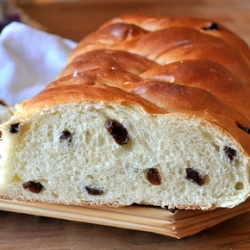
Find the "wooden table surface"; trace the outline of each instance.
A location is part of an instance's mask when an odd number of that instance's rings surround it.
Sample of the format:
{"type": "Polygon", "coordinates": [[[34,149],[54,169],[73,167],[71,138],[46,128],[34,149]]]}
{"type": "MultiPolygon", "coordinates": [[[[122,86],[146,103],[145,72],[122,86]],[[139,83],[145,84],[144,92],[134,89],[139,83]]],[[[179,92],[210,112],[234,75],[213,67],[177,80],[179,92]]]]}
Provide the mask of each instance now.
{"type": "MultiPolygon", "coordinates": [[[[118,250],[127,249],[155,250],[170,249],[250,249],[250,213],[245,213],[199,233],[182,239],[178,239],[146,232],[97,225],[29,215],[0,211],[0,250],[11,249],[37,249],[56,250],[91,249],[95,250],[102,249],[114,249],[118,250]]],[[[236,32],[250,44],[250,1],[246,0],[181,0],[151,0],[108,1],[86,0],[81,2],[61,3],[33,5],[24,5],[20,7],[32,18],[47,28],[47,31],[73,40],[78,41],[85,35],[94,30],[105,21],[117,15],[133,12],[143,12],[154,13],[166,16],[188,16],[209,17],[222,23],[236,32]]]]}

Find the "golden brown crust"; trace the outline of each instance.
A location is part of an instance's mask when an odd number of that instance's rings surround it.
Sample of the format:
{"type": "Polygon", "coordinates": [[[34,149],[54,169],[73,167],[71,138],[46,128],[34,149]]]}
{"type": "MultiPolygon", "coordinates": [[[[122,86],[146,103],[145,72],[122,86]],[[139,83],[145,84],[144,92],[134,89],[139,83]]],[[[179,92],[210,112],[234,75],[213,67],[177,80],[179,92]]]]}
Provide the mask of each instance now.
{"type": "MultiPolygon", "coordinates": [[[[58,86],[53,88],[46,89],[33,98],[22,104],[22,110],[27,112],[38,111],[42,108],[49,107],[53,105],[57,105],[69,103],[90,102],[103,102],[110,103],[131,104],[140,105],[143,109],[149,113],[158,113],[156,114],[166,113],[166,110],[156,106],[144,99],[137,95],[127,92],[125,92],[120,89],[116,87],[111,87],[107,85],[103,84],[88,83],[84,84],[79,84],[69,85],[66,77],[67,84],[58,86]]],[[[63,79],[60,80],[63,82],[63,79]]]]}
{"type": "Polygon", "coordinates": [[[244,114],[250,121],[250,110],[245,108],[250,106],[250,88],[243,81],[238,78],[228,70],[222,65],[212,61],[196,60],[187,60],[185,61],[172,63],[155,67],[151,69],[140,75],[142,79],[146,79],[152,81],[157,81],[170,82],[174,83],[188,87],[195,87],[194,90],[195,92],[197,88],[207,91],[223,103],[236,110],[244,114]]]}
{"type": "Polygon", "coordinates": [[[210,20],[206,20],[194,18],[154,18],[143,15],[124,16],[120,18],[116,18],[105,24],[98,30],[82,40],[79,45],[70,56],[69,61],[87,51],[99,49],[125,50],[148,58],[162,64],[185,59],[206,60],[212,60],[222,64],[239,77],[249,82],[249,69],[250,52],[248,46],[241,39],[219,24],[216,30],[203,30],[214,22],[210,20]]]}
{"type": "Polygon", "coordinates": [[[138,75],[158,65],[157,63],[144,57],[124,51],[120,50],[93,50],[80,55],[73,59],[70,64],[67,65],[63,71],[59,75],[57,78],[73,74],[76,72],[80,72],[95,69],[111,69],[115,72],[114,70],[123,70],[131,73],[137,76],[138,75]]]}
{"type": "Polygon", "coordinates": [[[122,22],[127,23],[131,23],[139,26],[147,31],[153,31],[167,28],[172,27],[190,27],[199,31],[216,37],[220,37],[229,44],[244,54],[250,60],[250,53],[248,45],[239,37],[232,32],[227,28],[220,23],[216,23],[218,28],[217,30],[207,30],[208,27],[215,22],[212,20],[202,18],[190,17],[168,17],[168,18],[155,15],[138,14],[136,15],[124,15],[113,19],[102,26],[102,27],[107,26],[111,24],[122,22]]]}
{"type": "Polygon", "coordinates": [[[83,39],[69,57],[68,64],[55,81],[47,86],[44,91],[22,105],[23,110],[28,113],[42,108],[69,102],[99,101],[116,103],[137,104],[141,106],[149,113],[170,113],[174,112],[180,114],[199,117],[214,124],[231,135],[236,141],[240,143],[244,150],[250,155],[249,137],[250,125],[250,112],[248,108],[250,104],[250,51],[248,45],[237,36],[222,25],[206,19],[190,18],[164,18],[152,15],[138,14],[117,17],[102,25],[99,29],[83,39]]]}

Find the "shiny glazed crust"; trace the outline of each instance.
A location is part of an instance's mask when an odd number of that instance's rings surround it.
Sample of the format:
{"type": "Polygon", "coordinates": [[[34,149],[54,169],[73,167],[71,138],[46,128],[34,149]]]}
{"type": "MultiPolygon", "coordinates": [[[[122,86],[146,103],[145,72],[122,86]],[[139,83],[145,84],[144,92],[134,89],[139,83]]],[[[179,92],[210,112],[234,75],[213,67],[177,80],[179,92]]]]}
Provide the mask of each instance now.
{"type": "MultiPolygon", "coordinates": [[[[43,138],[51,138],[62,131],[51,130],[51,121],[58,121],[58,128],[63,122],[67,123],[71,112],[79,115],[91,113],[95,109],[105,111],[110,118],[116,109],[115,116],[122,120],[122,125],[129,127],[132,142],[124,152],[124,171],[130,170],[132,180],[137,173],[140,178],[130,183],[143,189],[139,197],[139,204],[149,204],[147,198],[142,198],[145,189],[154,198],[172,188],[175,198],[170,197],[166,203],[164,199],[149,203],[160,206],[169,205],[170,208],[191,209],[213,209],[218,205],[208,201],[190,203],[179,200],[181,191],[185,194],[185,198],[189,199],[190,193],[196,192],[202,200],[207,195],[199,181],[207,182],[208,190],[214,190],[218,185],[214,180],[220,179],[220,172],[227,172],[227,185],[221,184],[226,191],[221,194],[219,207],[231,207],[243,201],[249,196],[250,190],[249,180],[250,128],[250,51],[248,45],[236,35],[222,25],[210,20],[191,18],[165,18],[151,15],[136,14],[121,16],[108,21],[96,31],[84,38],[70,55],[64,70],[38,95],[20,104],[12,120],[2,131],[13,149],[11,153],[26,176],[25,164],[34,169],[28,158],[26,163],[19,163],[26,157],[25,145],[32,142],[40,154],[35,155],[34,159],[47,152],[40,149],[40,144],[45,145],[43,138]],[[182,179],[183,185],[179,193],[174,187],[181,183],[172,182],[170,189],[167,180],[160,191],[151,192],[162,180],[153,173],[153,183],[142,178],[147,170],[156,164],[165,179],[176,179],[172,176],[182,179]],[[194,188],[185,186],[189,179],[181,171],[192,169],[189,164],[194,161],[194,169],[202,167],[205,175],[197,180],[194,188]],[[234,194],[232,201],[223,203],[225,198],[232,197],[224,193],[231,188],[234,194]],[[144,159],[148,156],[144,151],[145,147],[150,148],[149,152],[153,152],[148,161],[144,159]],[[196,148],[195,160],[187,160],[192,153],[192,147],[196,148]],[[10,135],[8,129],[13,124],[19,127],[10,135]],[[23,140],[28,130],[33,131],[33,135],[27,138],[27,143],[23,140]],[[175,165],[185,152],[188,152],[180,164],[175,165]],[[190,134],[191,139],[186,144],[181,142],[190,134]],[[127,122],[131,113],[135,125],[127,122]],[[171,152],[168,157],[172,156],[171,161],[165,157],[165,151],[171,152]],[[162,145],[167,144],[171,145],[162,152],[162,145]],[[158,139],[162,139],[161,146],[157,145],[158,139]],[[15,147],[18,143],[22,144],[21,149],[15,147]],[[143,126],[142,133],[136,127],[143,126]],[[174,152],[171,142],[177,146],[174,152]],[[205,149],[208,144],[211,146],[209,150],[205,149]],[[127,154],[134,157],[128,160],[127,154]],[[145,144],[136,144],[140,140],[145,144]],[[137,159],[143,159],[139,164],[137,159]],[[160,157],[164,160],[157,162],[160,157]],[[209,178],[205,180],[208,172],[209,178]],[[169,168],[164,165],[169,164],[169,168]]],[[[82,160],[86,152],[81,151],[66,164],[69,177],[71,173],[71,163],[79,154],[78,171],[82,175],[79,182],[88,175],[91,182],[98,170],[98,163],[112,166],[105,171],[116,171],[118,154],[112,140],[113,152],[107,141],[99,147],[94,144],[90,147],[82,144],[84,138],[89,142],[93,141],[82,136],[78,147],[74,147],[74,152],[81,147],[88,147],[89,151],[96,153],[100,148],[100,160],[90,164],[89,159],[98,159],[98,157],[90,157],[84,162],[89,165],[83,171],[82,160]],[[108,150],[114,154],[113,161],[105,158],[108,150]],[[96,171],[88,172],[92,167],[96,167],[96,171]]],[[[78,205],[87,204],[99,206],[117,206],[124,205],[123,200],[99,200],[95,196],[92,200],[86,199],[72,200],[68,203],[78,205]]],[[[90,117],[83,125],[88,126],[89,121],[97,121],[90,132],[96,136],[99,123],[103,130],[102,111],[90,117]]],[[[83,123],[77,124],[79,116],[73,117],[69,127],[73,130],[72,135],[76,138],[87,131],[82,129],[83,123]],[[79,126],[73,131],[75,123],[79,126]]],[[[39,202],[47,202],[45,192],[34,198],[22,194],[15,199],[39,202]]],[[[42,180],[47,186],[48,195],[53,189],[50,185],[53,181],[47,179],[47,174],[40,174],[42,180]]],[[[9,177],[19,191],[18,182],[24,181],[16,169],[17,176],[9,177]]],[[[106,188],[112,181],[108,180],[104,185],[100,179],[99,186],[106,188]]],[[[118,185],[114,185],[106,192],[120,187],[121,179],[118,185]]],[[[9,198],[11,191],[7,190],[3,198],[9,198]]],[[[42,168],[38,160],[35,165],[38,171],[42,168]]],[[[6,156],[6,174],[10,164],[6,156]]],[[[51,158],[49,157],[45,165],[50,167],[51,158]]],[[[52,167],[62,162],[61,157],[52,167]]],[[[125,205],[133,204],[133,200],[125,203],[125,205]]],[[[68,202],[70,195],[62,201],[68,202]]],[[[48,146],[50,153],[55,149],[48,146]]],[[[54,203],[53,196],[48,201],[54,203]]],[[[117,177],[117,171],[112,174],[117,177]]],[[[33,153],[32,146],[29,153],[33,153]]]]}
{"type": "Polygon", "coordinates": [[[56,80],[48,85],[40,94],[21,105],[20,109],[25,113],[32,112],[51,105],[70,102],[93,101],[104,101],[121,103],[138,103],[149,113],[167,113],[176,112],[197,115],[217,125],[230,134],[235,140],[239,142],[246,153],[250,156],[250,148],[246,131],[250,126],[250,112],[248,108],[250,104],[250,51],[248,45],[236,35],[222,25],[210,20],[194,18],[165,18],[153,15],[136,14],[120,16],[109,21],[97,30],[83,39],[69,57],[66,67],[58,76],[56,80]]]}

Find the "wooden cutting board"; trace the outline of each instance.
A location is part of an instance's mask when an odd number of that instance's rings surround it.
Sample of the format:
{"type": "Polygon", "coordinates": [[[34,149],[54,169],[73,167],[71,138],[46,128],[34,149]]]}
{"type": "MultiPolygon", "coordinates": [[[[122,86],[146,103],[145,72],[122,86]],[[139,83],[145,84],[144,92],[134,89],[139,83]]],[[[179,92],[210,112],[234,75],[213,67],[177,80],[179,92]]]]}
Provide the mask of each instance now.
{"type": "Polygon", "coordinates": [[[16,201],[0,200],[0,210],[9,211],[14,212],[62,219],[80,222],[84,222],[103,225],[137,230],[155,233],[169,236],[177,238],[182,238],[196,233],[236,216],[250,211],[250,199],[236,207],[231,209],[224,209],[222,208],[209,211],[183,210],[169,210],[158,207],[134,205],[132,206],[117,208],[105,208],[86,206],[82,207],[78,206],[56,205],[37,203],[28,203],[16,201]]]}

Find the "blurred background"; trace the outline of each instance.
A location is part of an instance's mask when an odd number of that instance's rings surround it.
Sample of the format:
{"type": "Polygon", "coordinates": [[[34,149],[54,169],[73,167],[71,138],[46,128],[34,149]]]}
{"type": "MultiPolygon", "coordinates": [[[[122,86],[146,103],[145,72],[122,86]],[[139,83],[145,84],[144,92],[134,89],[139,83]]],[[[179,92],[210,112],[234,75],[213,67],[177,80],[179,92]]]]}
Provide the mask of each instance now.
{"type": "Polygon", "coordinates": [[[246,0],[155,0],[8,0],[0,0],[0,23],[6,23],[12,20],[19,20],[30,25],[75,41],[79,41],[82,37],[98,28],[104,22],[118,15],[126,13],[143,12],[157,14],[164,16],[193,16],[209,18],[222,23],[232,30],[236,32],[245,40],[250,44],[250,29],[249,25],[250,21],[250,1],[246,0]]]}

